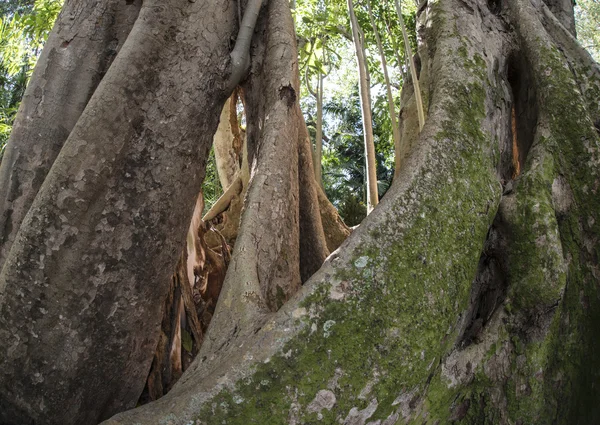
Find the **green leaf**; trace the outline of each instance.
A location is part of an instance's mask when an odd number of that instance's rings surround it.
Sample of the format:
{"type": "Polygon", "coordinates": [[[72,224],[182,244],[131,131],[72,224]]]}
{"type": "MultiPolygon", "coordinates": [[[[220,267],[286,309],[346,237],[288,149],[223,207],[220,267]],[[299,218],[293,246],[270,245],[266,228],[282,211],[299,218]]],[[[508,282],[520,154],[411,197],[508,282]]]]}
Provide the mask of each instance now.
{"type": "Polygon", "coordinates": [[[191,353],[192,352],[193,342],[191,334],[186,330],[182,328],[182,345],[185,350],[189,353],[191,353]]]}

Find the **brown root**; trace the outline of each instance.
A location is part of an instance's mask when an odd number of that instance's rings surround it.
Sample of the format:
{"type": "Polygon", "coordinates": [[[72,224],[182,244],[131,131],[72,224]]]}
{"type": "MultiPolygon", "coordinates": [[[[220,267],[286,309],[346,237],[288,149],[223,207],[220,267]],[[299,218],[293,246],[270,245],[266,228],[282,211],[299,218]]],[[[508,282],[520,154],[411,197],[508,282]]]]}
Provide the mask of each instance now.
{"type": "Polygon", "coordinates": [[[192,220],[189,228],[187,249],[182,253],[172,278],[169,293],[163,308],[163,318],[161,326],[161,333],[145,388],[140,398],[139,405],[158,399],[167,393],[191,364],[198,353],[204,339],[204,334],[210,323],[220,294],[230,257],[229,246],[221,235],[219,247],[210,248],[206,241],[206,235],[215,231],[210,229],[210,225],[199,219],[204,206],[202,192],[197,199],[192,220]]]}

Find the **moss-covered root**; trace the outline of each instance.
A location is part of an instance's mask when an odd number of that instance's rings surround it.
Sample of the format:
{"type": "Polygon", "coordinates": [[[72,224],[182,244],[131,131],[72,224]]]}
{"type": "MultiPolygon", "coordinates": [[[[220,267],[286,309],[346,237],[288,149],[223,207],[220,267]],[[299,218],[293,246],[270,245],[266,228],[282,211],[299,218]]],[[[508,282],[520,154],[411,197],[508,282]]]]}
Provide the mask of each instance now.
{"type": "Polygon", "coordinates": [[[496,312],[476,344],[450,354],[442,363],[440,375],[431,380],[422,416],[429,423],[457,421],[474,424],[595,424],[600,416],[600,408],[597,402],[600,383],[600,336],[597,325],[600,319],[600,276],[598,263],[600,234],[599,176],[600,142],[592,124],[588,94],[579,90],[582,85],[591,86],[582,72],[577,73],[557,47],[539,19],[543,15],[528,2],[510,2],[508,15],[515,28],[520,47],[519,56],[526,58],[530,83],[534,89],[538,115],[537,127],[525,167],[512,192],[501,201],[500,213],[509,233],[508,272],[509,289],[503,308],[496,312]]]}
{"type": "MultiPolygon", "coordinates": [[[[600,383],[600,356],[594,355],[600,347],[600,333],[597,326],[600,315],[598,262],[600,231],[600,201],[595,192],[600,185],[599,165],[600,155],[600,141],[594,129],[586,96],[581,93],[567,61],[547,34],[532,5],[519,2],[511,2],[511,18],[515,22],[524,54],[529,58],[533,82],[536,87],[540,116],[538,128],[538,146],[544,153],[545,177],[540,183],[545,186],[546,200],[550,194],[560,237],[564,270],[563,295],[546,337],[540,341],[533,337],[526,348],[528,358],[540,358],[540,390],[531,394],[539,399],[538,423],[594,423],[600,415],[600,408],[597,402],[597,390],[600,383]]],[[[515,397],[515,406],[522,418],[528,408],[526,399],[515,397]]],[[[553,262],[546,263],[548,269],[560,263],[558,251],[553,262]]],[[[559,266],[555,282],[559,283],[562,279],[559,266]]],[[[547,280],[544,284],[538,279],[537,287],[548,287],[547,280]]],[[[540,210],[545,210],[544,203],[540,201],[540,210]]]]}
{"type": "Polygon", "coordinates": [[[537,138],[531,150],[526,168],[517,182],[514,194],[505,198],[502,204],[502,213],[504,220],[508,223],[511,236],[509,256],[509,275],[510,287],[507,302],[510,309],[540,313],[549,309],[560,300],[566,283],[567,262],[563,256],[563,250],[553,200],[553,188],[558,201],[559,196],[567,203],[569,195],[562,179],[553,185],[554,180],[558,178],[553,156],[548,151],[547,140],[537,138]]]}

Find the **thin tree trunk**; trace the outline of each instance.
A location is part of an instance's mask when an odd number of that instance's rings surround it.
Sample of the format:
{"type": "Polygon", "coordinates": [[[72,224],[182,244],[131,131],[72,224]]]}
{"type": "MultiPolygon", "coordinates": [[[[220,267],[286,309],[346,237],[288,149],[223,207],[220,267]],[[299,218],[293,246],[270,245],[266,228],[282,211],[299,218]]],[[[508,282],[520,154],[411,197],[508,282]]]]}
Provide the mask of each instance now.
{"type": "Polygon", "coordinates": [[[371,102],[369,93],[370,89],[367,74],[367,64],[364,56],[363,41],[360,37],[360,29],[355,14],[352,0],[347,0],[348,7],[356,55],[359,74],[359,91],[360,95],[365,147],[366,174],[367,196],[367,211],[369,214],[379,201],[378,196],[376,163],[373,131],[372,122],[372,114],[370,106],[371,102]]]}
{"type": "Polygon", "coordinates": [[[240,161],[242,146],[242,142],[238,124],[236,107],[237,103],[237,94],[235,94],[226,102],[221,113],[218,129],[214,137],[213,145],[215,156],[217,172],[223,191],[226,191],[231,185],[240,172],[240,161]]]}
{"type": "Polygon", "coordinates": [[[402,51],[399,46],[392,32],[389,22],[386,17],[385,21],[387,33],[390,38],[396,56],[396,60],[402,76],[403,83],[408,80],[407,75],[405,71],[405,67],[407,68],[409,67],[408,62],[406,59],[406,52],[404,52],[404,61],[400,54],[402,51]]]}
{"type": "Polygon", "coordinates": [[[30,82],[27,88],[0,166],[0,266],[1,270],[21,224],[62,146],[127,37],[139,13],[141,0],[127,2],[112,0],[85,1],[81,0],[68,0],[62,10],[44,48],[30,82]]]}
{"type": "MultiPolygon", "coordinates": [[[[310,94],[315,98],[317,110],[315,144],[312,157],[313,157],[312,164],[313,162],[315,179],[320,187],[323,187],[322,176],[322,151],[323,133],[322,129],[323,121],[323,82],[324,78],[319,69],[318,76],[317,90],[312,90],[311,83],[309,76],[309,67],[307,63],[305,71],[305,80],[307,88],[310,94]]],[[[314,44],[313,42],[309,56],[309,60],[314,50],[314,44]]],[[[325,57],[325,48],[323,44],[324,55],[325,57]]]]}
{"type": "Polygon", "coordinates": [[[424,109],[419,82],[413,55],[405,25],[402,13],[400,0],[394,0],[396,9],[401,27],[406,50],[407,58],[409,62],[409,66],[413,83],[419,122],[419,129],[422,130],[425,120],[424,109]]]}
{"type": "Polygon", "coordinates": [[[388,106],[392,128],[392,134],[394,145],[395,156],[394,163],[395,163],[394,178],[398,175],[401,165],[401,149],[400,130],[398,124],[393,96],[387,66],[387,62],[375,20],[374,19],[370,1],[367,0],[367,6],[370,20],[380,56],[385,83],[388,102],[388,106]]]}
{"type": "Polygon", "coordinates": [[[322,162],[323,128],[323,88],[324,78],[320,71],[318,77],[318,86],[316,94],[316,98],[317,108],[315,144],[314,167],[315,178],[319,186],[323,187],[322,176],[322,162]]]}

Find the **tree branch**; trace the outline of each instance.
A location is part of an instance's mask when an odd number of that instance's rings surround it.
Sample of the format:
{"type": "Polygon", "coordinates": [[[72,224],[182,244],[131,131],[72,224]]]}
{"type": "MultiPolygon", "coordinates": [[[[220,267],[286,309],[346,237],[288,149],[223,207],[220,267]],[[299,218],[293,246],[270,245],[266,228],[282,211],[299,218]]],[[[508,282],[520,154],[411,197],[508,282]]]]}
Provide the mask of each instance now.
{"type": "Polygon", "coordinates": [[[249,0],[244,14],[234,48],[230,55],[231,59],[232,71],[228,83],[228,87],[231,91],[238,85],[247,72],[250,64],[250,45],[252,36],[263,0],[249,0]]]}

